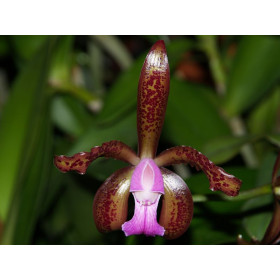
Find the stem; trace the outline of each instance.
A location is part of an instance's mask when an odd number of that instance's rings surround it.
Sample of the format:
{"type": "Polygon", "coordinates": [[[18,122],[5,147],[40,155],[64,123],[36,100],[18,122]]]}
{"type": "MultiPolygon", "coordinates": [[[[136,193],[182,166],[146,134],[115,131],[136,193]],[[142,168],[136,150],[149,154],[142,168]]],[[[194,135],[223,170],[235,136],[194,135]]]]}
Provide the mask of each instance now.
{"type": "Polygon", "coordinates": [[[50,85],[52,90],[51,91],[52,94],[55,93],[54,90],[69,94],[75,97],[87,105],[88,109],[89,109],[94,113],[99,112],[103,106],[101,98],[100,98],[95,94],[85,89],[86,88],[79,87],[70,83],[68,83],[60,84],[53,81],[49,81],[49,85],[50,85]]]}
{"type": "Polygon", "coordinates": [[[196,203],[200,202],[213,201],[239,201],[246,200],[260,196],[273,193],[272,192],[272,187],[269,183],[268,185],[264,185],[260,187],[251,189],[246,191],[240,192],[238,196],[234,197],[228,196],[222,193],[217,194],[201,195],[193,195],[193,201],[196,203]]]}
{"type": "Polygon", "coordinates": [[[216,36],[213,36],[205,35],[203,36],[199,36],[200,41],[202,45],[202,47],[206,54],[209,60],[210,69],[213,76],[218,94],[222,96],[225,94],[226,84],[226,76],[222,63],[218,49],[216,41],[216,36]]]}
{"type": "Polygon", "coordinates": [[[105,35],[96,35],[94,36],[90,36],[94,39],[116,60],[121,68],[124,70],[129,68],[132,64],[133,63],[133,59],[130,53],[124,45],[121,40],[117,39],[119,38],[115,36],[105,35]]]}
{"type": "MultiPolygon", "coordinates": [[[[253,146],[250,144],[245,144],[241,149],[241,153],[245,162],[248,167],[252,168],[256,168],[258,165],[258,160],[253,149],[253,146]]],[[[244,123],[242,119],[240,117],[236,116],[228,120],[229,126],[230,126],[232,131],[235,136],[243,136],[247,134],[246,128],[244,123]]]]}
{"type": "MultiPolygon", "coordinates": [[[[216,36],[199,36],[200,41],[202,46],[202,48],[205,52],[209,60],[211,72],[215,83],[217,92],[220,96],[224,96],[226,92],[226,73],[222,63],[221,57],[220,57],[216,40],[216,36]]],[[[226,119],[232,131],[233,135],[238,136],[243,136],[247,134],[246,127],[242,119],[238,116],[229,119],[227,112],[220,112],[226,119]]],[[[241,149],[241,154],[247,166],[251,168],[256,168],[259,163],[251,144],[245,144],[241,149]]]]}

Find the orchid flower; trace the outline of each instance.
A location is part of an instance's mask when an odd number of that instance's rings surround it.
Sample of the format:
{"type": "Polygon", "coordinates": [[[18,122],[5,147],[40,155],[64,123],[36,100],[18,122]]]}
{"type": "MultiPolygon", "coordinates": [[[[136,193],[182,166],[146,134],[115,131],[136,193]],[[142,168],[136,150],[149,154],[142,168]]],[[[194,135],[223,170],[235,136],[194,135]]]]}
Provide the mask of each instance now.
{"type": "Polygon", "coordinates": [[[141,71],[138,88],[137,122],[138,142],[138,155],[129,147],[122,142],[114,140],[92,148],[90,152],[81,152],[70,157],[64,156],[55,156],[54,162],[59,171],[66,172],[73,170],[81,174],[85,173],[90,163],[97,158],[102,156],[113,158],[127,162],[131,165],[121,169],[112,174],[102,185],[98,190],[94,198],[93,207],[93,215],[98,231],[105,232],[122,229],[126,236],[140,234],[151,236],[159,235],[169,239],[179,238],[188,228],[193,216],[193,202],[191,193],[185,182],[176,174],[163,167],[165,166],[183,163],[191,165],[204,172],[210,181],[210,189],[214,191],[219,190],[230,196],[237,196],[242,182],[239,179],[227,173],[221,168],[216,166],[205,156],[193,148],[186,146],[179,146],[168,149],[156,156],[157,147],[164,120],[169,92],[169,85],[170,77],[168,60],[164,41],[158,41],[153,45],[146,58],[141,71]],[[135,203],[134,215],[131,220],[127,221],[128,199],[131,192],[135,203]],[[157,207],[162,196],[162,206],[159,220],[157,220],[157,207]]]}

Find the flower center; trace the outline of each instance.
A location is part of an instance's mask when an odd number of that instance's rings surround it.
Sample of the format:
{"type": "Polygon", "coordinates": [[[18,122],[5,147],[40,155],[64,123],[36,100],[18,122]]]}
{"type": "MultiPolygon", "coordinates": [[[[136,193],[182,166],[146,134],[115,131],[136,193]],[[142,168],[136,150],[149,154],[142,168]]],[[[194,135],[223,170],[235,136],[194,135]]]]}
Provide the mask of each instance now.
{"type": "Polygon", "coordinates": [[[157,209],[159,201],[161,194],[164,194],[164,187],[162,175],[160,170],[152,159],[142,159],[140,163],[136,167],[132,175],[131,181],[130,192],[132,192],[135,200],[135,209],[133,218],[127,222],[122,225],[122,230],[125,232],[126,236],[134,234],[144,234],[148,236],[153,236],[158,235],[162,236],[164,233],[164,228],[157,223],[157,209]]]}
{"type": "Polygon", "coordinates": [[[154,183],[154,178],[155,176],[154,171],[151,165],[150,165],[148,161],[147,163],[144,167],[141,178],[141,185],[143,186],[144,190],[142,191],[138,191],[134,192],[134,195],[137,200],[140,204],[149,206],[150,205],[155,203],[157,199],[159,194],[156,192],[152,192],[152,190],[154,183]]]}

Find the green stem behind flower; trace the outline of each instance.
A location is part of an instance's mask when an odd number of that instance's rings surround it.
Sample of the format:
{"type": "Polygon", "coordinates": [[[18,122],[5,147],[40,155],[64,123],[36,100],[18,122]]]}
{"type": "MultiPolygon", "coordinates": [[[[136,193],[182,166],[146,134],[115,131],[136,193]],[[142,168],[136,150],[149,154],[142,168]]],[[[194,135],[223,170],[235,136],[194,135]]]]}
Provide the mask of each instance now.
{"type": "Polygon", "coordinates": [[[272,186],[269,184],[259,187],[244,191],[239,193],[239,195],[235,197],[231,197],[223,194],[224,193],[215,193],[207,195],[201,195],[197,194],[193,195],[193,201],[196,203],[210,201],[239,201],[246,200],[260,196],[273,193],[272,192],[272,186]]]}

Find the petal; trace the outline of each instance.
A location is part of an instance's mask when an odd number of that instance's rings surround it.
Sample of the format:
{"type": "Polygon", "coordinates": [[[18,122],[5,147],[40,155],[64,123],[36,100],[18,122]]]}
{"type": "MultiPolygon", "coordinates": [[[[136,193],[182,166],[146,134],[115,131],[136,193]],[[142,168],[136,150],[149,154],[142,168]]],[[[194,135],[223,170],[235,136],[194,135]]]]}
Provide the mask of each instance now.
{"type": "Polygon", "coordinates": [[[133,218],[130,221],[126,222],[122,225],[122,229],[124,232],[126,236],[133,235],[145,234],[147,236],[154,236],[156,235],[163,236],[165,231],[163,227],[158,224],[157,219],[157,211],[158,203],[160,198],[160,194],[158,194],[156,201],[152,204],[148,206],[140,203],[138,202],[136,198],[134,193],[135,207],[135,209],[133,218]]]}
{"type": "Polygon", "coordinates": [[[164,227],[165,231],[164,237],[168,239],[174,239],[180,237],[188,228],[192,219],[193,213],[193,202],[191,193],[185,182],[176,174],[164,168],[161,168],[162,175],[164,180],[165,194],[163,197],[161,215],[160,214],[159,224],[164,227]]]}
{"type": "Polygon", "coordinates": [[[109,142],[103,143],[102,146],[97,146],[91,149],[91,152],[84,152],[78,153],[70,157],[62,155],[58,156],[55,156],[54,161],[55,166],[62,172],[75,171],[80,174],[84,174],[88,168],[89,164],[97,158],[102,156],[109,157],[124,161],[129,163],[133,165],[137,165],[140,160],[132,149],[125,144],[119,141],[114,140],[109,142]]]}
{"type": "Polygon", "coordinates": [[[217,166],[210,161],[207,157],[199,152],[193,148],[184,146],[178,146],[170,149],[166,150],[159,155],[154,161],[159,166],[164,166],[183,163],[188,163],[192,166],[194,166],[199,170],[201,169],[207,176],[210,182],[210,189],[213,191],[219,190],[230,196],[234,196],[238,195],[242,182],[242,181],[232,175],[228,174],[222,168],[217,166]]]}
{"type": "Polygon", "coordinates": [[[139,154],[140,158],[154,158],[156,153],[159,139],[161,132],[165,114],[169,92],[169,85],[170,77],[168,60],[166,51],[164,41],[158,41],[153,45],[146,58],[141,71],[138,88],[137,124],[138,134],[139,154]]]}
{"type": "Polygon", "coordinates": [[[63,156],[65,155],[55,156],[54,161],[55,166],[63,173],[67,172],[71,170],[78,172],[79,174],[83,174],[85,173],[88,166],[91,162],[91,153],[89,152],[80,152],[82,153],[78,153],[71,157],[63,156]]]}
{"type": "Polygon", "coordinates": [[[93,205],[93,215],[94,219],[97,229],[101,232],[106,232],[114,230],[121,229],[121,225],[126,221],[127,217],[128,200],[129,194],[130,180],[134,167],[126,167],[117,171],[110,176],[102,185],[98,190],[94,198],[93,205]]]}

